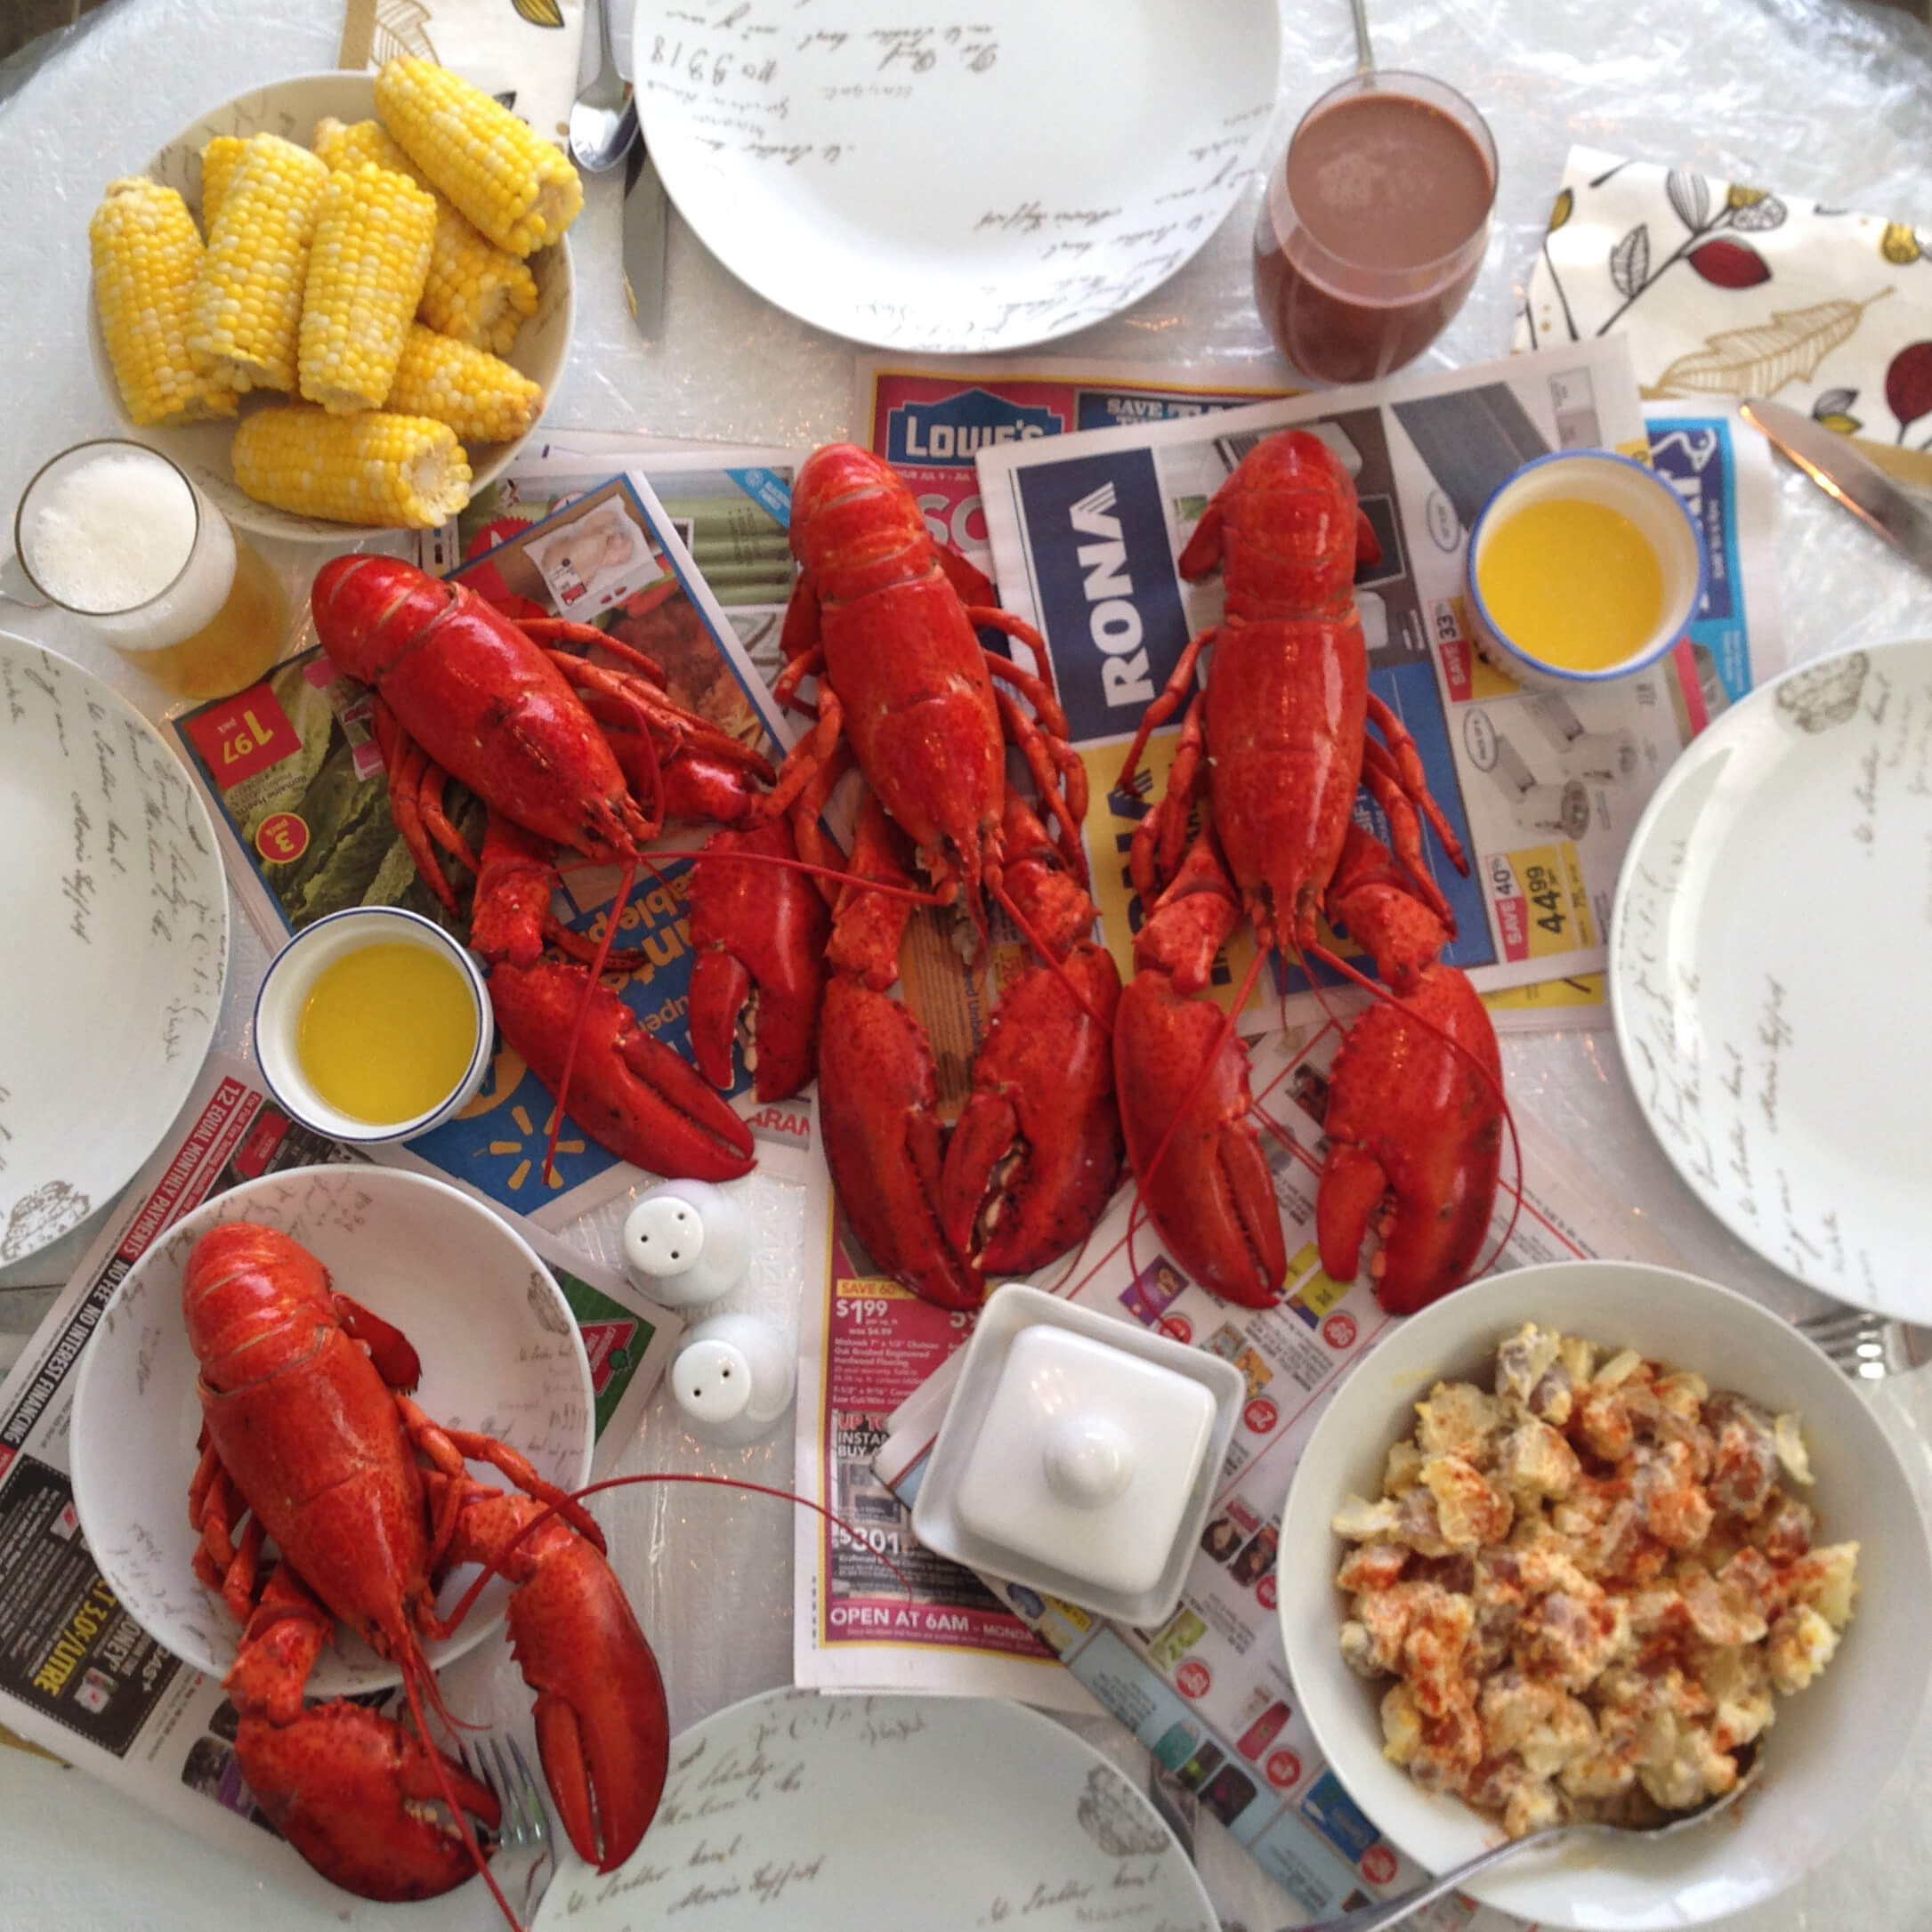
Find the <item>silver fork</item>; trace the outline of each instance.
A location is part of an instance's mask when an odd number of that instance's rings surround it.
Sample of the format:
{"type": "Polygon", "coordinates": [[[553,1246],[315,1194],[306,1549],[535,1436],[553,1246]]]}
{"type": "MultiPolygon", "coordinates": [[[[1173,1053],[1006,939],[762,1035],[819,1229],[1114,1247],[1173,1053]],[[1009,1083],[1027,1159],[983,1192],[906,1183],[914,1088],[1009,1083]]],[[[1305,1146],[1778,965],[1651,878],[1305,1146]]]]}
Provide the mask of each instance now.
{"type": "Polygon", "coordinates": [[[540,1787],[514,1737],[487,1739],[489,1756],[485,1757],[484,1740],[477,1742],[476,1762],[473,1766],[467,1744],[459,1748],[464,1766],[489,1788],[500,1806],[501,1820],[492,1869],[506,1897],[512,1896],[519,1862],[527,1857],[529,1861],[522,1874],[519,1917],[527,1920],[555,1871],[551,1829],[540,1787]],[[549,1869],[540,1887],[537,1879],[546,1865],[549,1869]]]}
{"type": "Polygon", "coordinates": [[[1842,1371],[1856,1379],[1875,1379],[1903,1373],[1932,1360],[1932,1330],[1911,1325],[1863,1310],[1843,1307],[1798,1321],[1794,1325],[1820,1347],[1842,1371]]]}

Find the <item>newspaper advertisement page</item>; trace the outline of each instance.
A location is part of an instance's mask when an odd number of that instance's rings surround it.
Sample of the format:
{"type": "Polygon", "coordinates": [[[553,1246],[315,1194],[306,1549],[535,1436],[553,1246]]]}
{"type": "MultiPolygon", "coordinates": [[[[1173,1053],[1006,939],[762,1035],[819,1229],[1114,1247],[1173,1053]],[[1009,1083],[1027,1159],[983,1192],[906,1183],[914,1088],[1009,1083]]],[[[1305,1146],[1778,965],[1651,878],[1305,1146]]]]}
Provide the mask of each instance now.
{"type": "MultiPolygon", "coordinates": [[[[246,1063],[217,1054],[206,1066],[176,1132],[136,1178],[0,1389],[0,1724],[110,1783],[275,1880],[338,1910],[344,1899],[279,1838],[242,1781],[233,1750],[238,1716],[219,1685],[154,1643],[120,1606],[90,1556],[69,1482],[68,1441],[76,1372],[119,1283],[160,1234],[202,1201],[263,1174],[360,1158],[287,1120],[263,1092],[259,1075],[246,1063]]],[[[550,1268],[576,1314],[593,1367],[598,1440],[593,1471],[603,1475],[635,1435],[643,1405],[673,1352],[683,1322],[525,1221],[517,1226],[550,1268]]],[[[466,1889],[415,1910],[425,1932],[477,1924],[477,1910],[466,1889]]],[[[184,1439],[182,1532],[192,1460],[192,1435],[184,1439]]]]}
{"type": "MultiPolygon", "coordinates": [[[[1184,584],[1175,561],[1210,497],[1248,451],[1275,429],[1301,425],[1323,438],[1349,470],[1382,556],[1356,572],[1356,599],[1368,650],[1369,686],[1413,737],[1429,787],[1470,858],[1467,874],[1456,872],[1430,837],[1426,860],[1458,922],[1448,955],[1484,992],[1597,971],[1604,965],[1605,926],[1621,857],[1640,808],[1708,708],[1694,639],[1653,669],[1576,698],[1527,694],[1478,657],[1471,645],[1462,583],[1467,530],[1491,491],[1529,457],[1561,449],[1597,446],[1642,455],[1648,441],[1625,346],[1613,337],[1472,369],[1427,373],[1197,417],[981,447],[976,456],[997,579],[1006,605],[1040,630],[1094,799],[1086,829],[1106,940],[1125,971],[1139,912],[1123,858],[1136,824],[1164,784],[1179,734],[1177,719],[1157,736],[1142,764],[1147,790],[1124,795],[1116,785],[1124,749],[1147,706],[1168,684],[1188,639],[1220,619],[1221,575],[1184,584]]],[[[1313,1020],[1318,1007],[1297,966],[1282,980],[1289,1021],[1313,1020]]],[[[1276,1015],[1277,988],[1258,982],[1249,1008],[1257,1027],[1276,1015]]],[[[1377,836],[1387,836],[1381,812],[1365,799],[1356,807],[1377,836]]],[[[1249,964],[1237,940],[1228,957],[1237,980],[1249,964]]]]}
{"type": "Polygon", "coordinates": [[[796,1417],[796,1489],[841,1519],[847,1531],[809,1510],[796,1511],[794,1636],[796,1683],[827,1690],[893,1690],[1008,1696],[1044,1707],[1092,1712],[1095,1702],[1026,1624],[971,1571],[926,1550],[912,1536],[909,1510],[877,1476],[872,1466],[893,1411],[955,1352],[969,1332],[971,1316],[927,1303],[893,1281],[864,1274],[835,1236],[818,1288],[808,1272],[796,1417]]]}
{"type": "MultiPolygon", "coordinates": [[[[1286,1297],[1266,1312],[1228,1307],[1191,1281],[1144,1224],[1126,1237],[1131,1191],[1116,1198],[1065,1293],[1079,1304],[1213,1351],[1242,1370],[1248,1396],[1178,1610],[1157,1629],[1132,1629],[994,1577],[986,1580],[1209,1814],[1219,1820],[1311,1918],[1421,1881],[1421,1871],[1381,1837],[1323,1764],[1292,1691],[1274,1612],[1274,1568],[1283,1500],[1302,1449],[1335,1386],[1397,1321],[1379,1309],[1367,1283],[1337,1284],[1318,1265],[1314,1225],[1316,1182],[1325,1147],[1321,1125],[1338,1029],[1326,1025],[1302,1046],[1277,1032],[1254,1047],[1252,1080],[1289,1257],[1286,1297]]],[[[1559,1147],[1539,1140],[1524,1150],[1531,1171],[1520,1192],[1505,1184],[1485,1249],[1504,1269],[1605,1252],[1667,1264],[1673,1258],[1634,1213],[1590,1208],[1591,1191],[1559,1147]]],[[[893,1414],[875,1468],[909,1507],[952,1389],[950,1371],[936,1376],[893,1414]]],[[[1479,1928],[1515,1923],[1494,1914],[1471,1922],[1479,1928]]]]}
{"type": "MultiPolygon", "coordinates": [[[[271,946],[327,913],[355,904],[404,906],[467,936],[466,919],[443,906],[393,824],[368,687],[339,673],[318,646],[279,665],[261,684],[186,713],[170,725],[213,810],[238,898],[271,946]]],[[[671,697],[774,764],[795,735],[642,473],[581,477],[563,506],[477,554],[453,573],[514,618],[562,615],[589,623],[665,667],[671,697]]],[[[542,1159],[554,1106],[548,1093],[500,1036],[481,1094],[457,1119],[379,1159],[448,1177],[497,1204],[554,1229],[635,1184],[638,1174],[565,1119],[551,1164],[542,1159]]],[[[623,974],[619,994],[649,1035],[688,1058],[689,853],[715,827],[678,825],[651,850],[656,869],[628,896],[618,917],[612,971],[623,974]]],[[[621,877],[617,868],[571,866],[561,874],[551,908],[561,921],[592,942],[602,935],[621,877]]],[[[742,1071],[731,1096],[780,1171],[803,1178],[817,1157],[815,1139],[796,1137],[798,1113],[776,1121],[754,1102],[742,1071]]],[[[473,853],[481,843],[483,804],[452,781],[445,792],[446,814],[473,853]]],[[[472,885],[466,868],[450,859],[444,867],[451,898],[464,905],[472,885]]]]}

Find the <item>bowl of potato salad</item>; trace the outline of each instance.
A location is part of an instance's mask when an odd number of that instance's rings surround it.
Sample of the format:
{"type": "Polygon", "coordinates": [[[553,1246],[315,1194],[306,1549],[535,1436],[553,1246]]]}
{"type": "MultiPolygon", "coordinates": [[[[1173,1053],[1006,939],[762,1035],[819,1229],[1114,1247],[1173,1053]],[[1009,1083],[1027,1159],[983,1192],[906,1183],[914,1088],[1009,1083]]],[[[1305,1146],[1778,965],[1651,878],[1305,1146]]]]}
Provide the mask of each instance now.
{"type": "Polygon", "coordinates": [[[1764,1754],[1758,1787],[1710,1831],[1652,1839],[1590,1834],[1530,1851],[1469,1888],[1483,1902],[1544,1924],[1618,1932],[1690,1925],[1746,1910],[1796,1881],[1844,1842],[1905,1752],[1932,1668],[1924,1606],[1932,1590],[1932,1547],[1907,1474],[1864,1394],[1788,1322],[1743,1296],[1693,1277],[1631,1264],[1583,1261],[1523,1270],[1468,1286],[1403,1323],[1342,1384],[1307,1444],[1284,1510],[1277,1584],[1284,1644],[1304,1715],[1337,1775],[1375,1826],[1431,1871],[1443,1871],[1500,1839],[1574,1820],[1638,1827],[1688,1814],[1729,1792],[1755,1753],[1764,1754]]]}

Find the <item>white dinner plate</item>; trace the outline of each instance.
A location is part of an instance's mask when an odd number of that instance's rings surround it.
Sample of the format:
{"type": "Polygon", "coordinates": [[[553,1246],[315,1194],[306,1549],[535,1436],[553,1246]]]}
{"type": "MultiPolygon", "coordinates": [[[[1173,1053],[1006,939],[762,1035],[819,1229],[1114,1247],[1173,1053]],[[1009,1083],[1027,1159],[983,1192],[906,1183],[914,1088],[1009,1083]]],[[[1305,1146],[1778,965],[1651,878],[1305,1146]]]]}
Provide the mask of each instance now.
{"type": "Polygon", "coordinates": [[[182,1105],[200,1070],[218,1020],[230,945],[226,887],[210,816],[174,752],[124,699],[89,672],[28,641],[0,632],[0,1267],[25,1259],[105,1205],[150,1155],[182,1105]]]}
{"type": "Polygon", "coordinates": [[[889,1925],[894,1932],[958,1932],[1000,1924],[1046,1932],[1107,1925],[1130,1932],[1216,1932],[1217,1920],[1191,1863],[1148,1800],[1099,1754],[1065,1727],[1016,1703],[982,1699],[832,1695],[788,1688],[753,1698],[706,1718],[674,1742],[662,1804],[641,1846],[618,1871],[602,1877],[568,1850],[531,1932],[635,1932],[689,1922],[710,1932],[841,1932],[889,1925]]]}
{"type": "MultiPolygon", "coordinates": [[[[237,1184],[187,1215],[142,1255],[117,1289],[83,1355],[69,1443],[76,1504],[91,1553],[122,1605],[158,1644],[210,1675],[222,1676],[234,1662],[240,1629],[218,1595],[196,1579],[187,1500],[203,1416],[181,1305],[182,1275],[195,1242],[213,1225],[241,1219],[276,1228],[299,1241],[328,1269],[334,1285],[401,1330],[418,1351],[424,1373],[414,1400],[432,1420],[489,1434],[524,1454],[545,1479],[570,1491],[588,1481],[594,1401],[582,1339],[555,1279],[514,1229],[481,1201],[442,1182],[403,1171],[347,1164],[291,1169],[237,1184]]],[[[399,1670],[341,1629],[309,1678],[311,1696],[352,1695],[399,1683],[399,1670]]],[[[472,1650],[499,1625],[509,1590],[501,1576],[492,1579],[455,1635],[423,1646],[437,1669],[472,1650]]],[[[477,1572],[468,1565],[446,1577],[436,1602],[447,1616],[477,1572]]],[[[494,1472],[477,1467],[480,1480],[501,1485],[494,1472]]]]}
{"type": "Polygon", "coordinates": [[[998,0],[953,13],[861,0],[638,0],[632,44],[639,111],[651,156],[677,210],[722,263],[758,294],[808,322],[859,342],[901,350],[950,352],[1004,350],[1055,339],[1125,309],[1177,271],[1206,241],[1244,190],[1270,130],[1278,68],[1279,21],[1274,0],[998,0]]]}
{"type": "Polygon", "coordinates": [[[1645,1117],[1686,1183],[1734,1233],[1797,1279],[1846,1301],[1914,1322],[1932,1322],[1932,1166],[1926,1101],[1932,1084],[1932,639],[1842,654],[1796,669],[1752,694],[1693,742],[1670,770],[1638,823],[1621,873],[1612,921],[1609,979],[1617,1041],[1645,1117]]]}

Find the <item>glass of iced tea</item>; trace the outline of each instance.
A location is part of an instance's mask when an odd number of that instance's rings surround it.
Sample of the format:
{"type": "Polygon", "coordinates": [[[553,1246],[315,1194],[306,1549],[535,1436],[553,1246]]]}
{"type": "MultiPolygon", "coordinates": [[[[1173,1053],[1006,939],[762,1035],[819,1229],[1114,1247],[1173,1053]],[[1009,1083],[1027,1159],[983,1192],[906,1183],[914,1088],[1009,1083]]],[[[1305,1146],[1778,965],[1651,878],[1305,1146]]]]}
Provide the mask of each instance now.
{"type": "Polygon", "coordinates": [[[1253,246],[1257,303],[1280,352],[1301,376],[1321,384],[1372,381],[1408,363],[1427,347],[1462,304],[1483,260],[1497,182],[1496,147],[1481,114],[1454,89],[1422,75],[1379,69],[1355,75],[1322,96],[1307,110],[1272,166],[1253,246]]]}
{"type": "Polygon", "coordinates": [[[53,457],[32,477],[14,519],[14,548],[20,565],[43,595],[79,619],[128,661],[176,691],[196,699],[227,695],[257,681],[279,656],[287,614],[286,596],[268,564],[236,533],[222,512],[166,457],[140,443],[107,438],[77,445],[53,457]]]}

